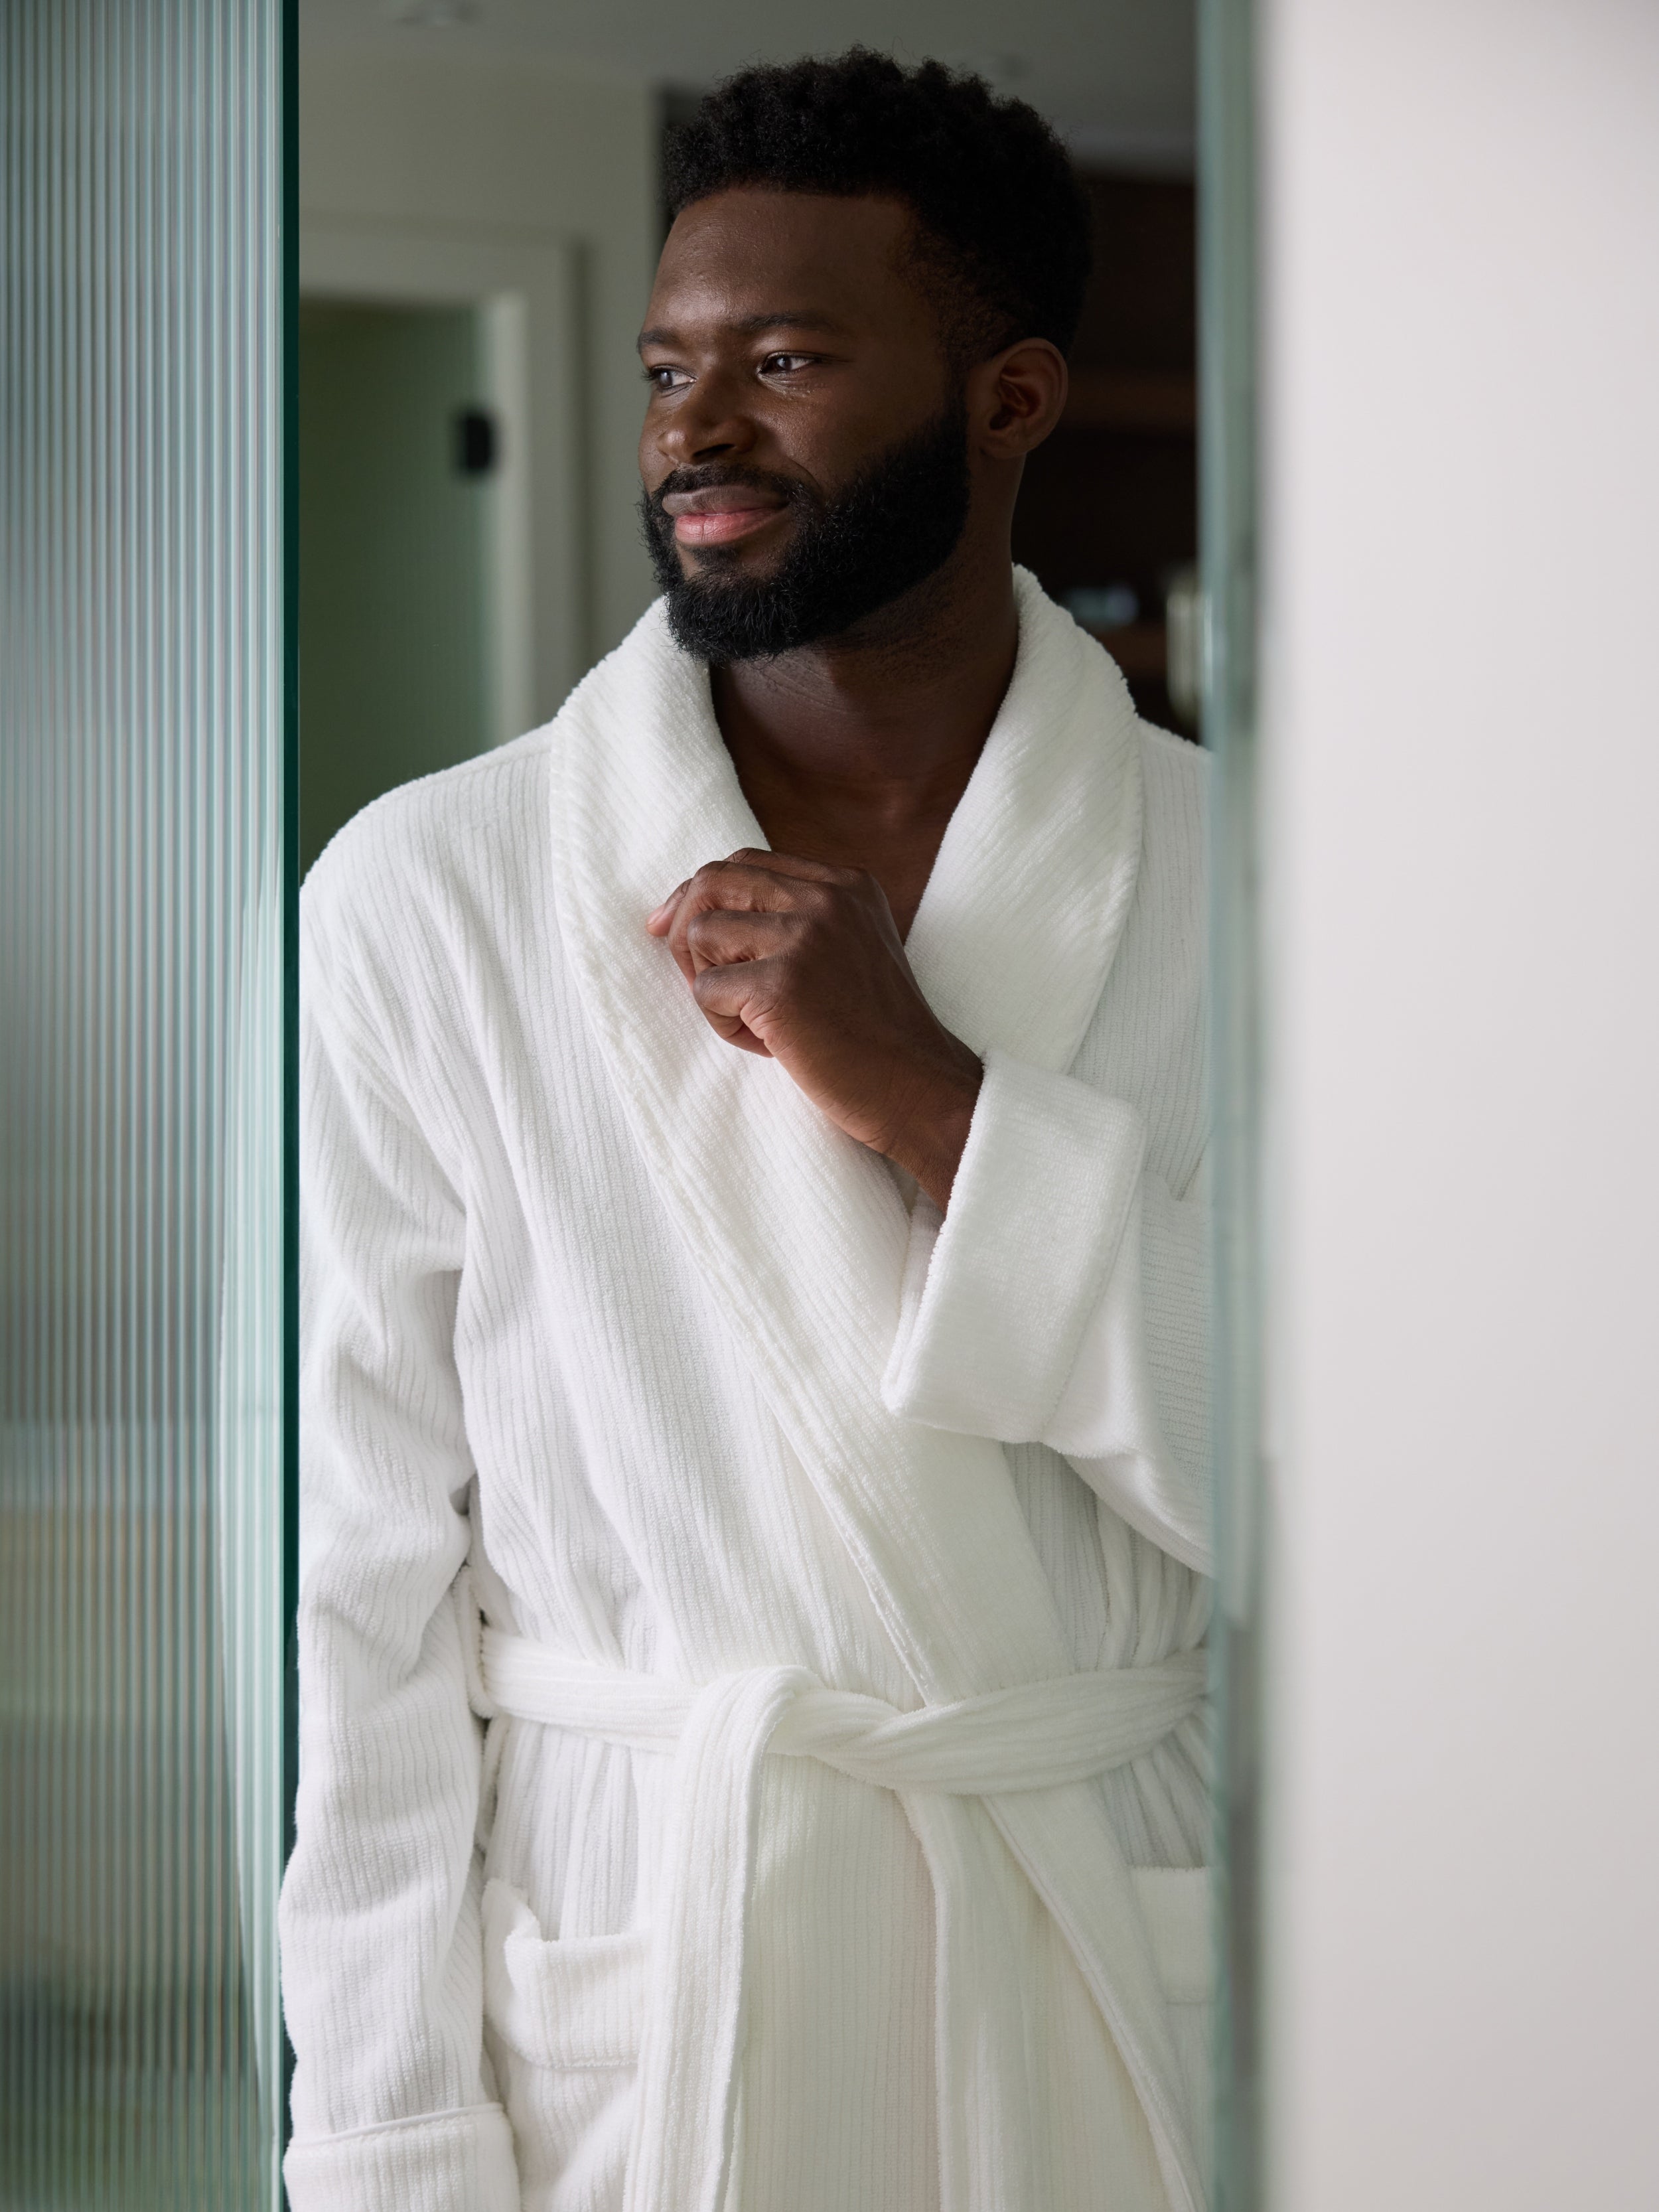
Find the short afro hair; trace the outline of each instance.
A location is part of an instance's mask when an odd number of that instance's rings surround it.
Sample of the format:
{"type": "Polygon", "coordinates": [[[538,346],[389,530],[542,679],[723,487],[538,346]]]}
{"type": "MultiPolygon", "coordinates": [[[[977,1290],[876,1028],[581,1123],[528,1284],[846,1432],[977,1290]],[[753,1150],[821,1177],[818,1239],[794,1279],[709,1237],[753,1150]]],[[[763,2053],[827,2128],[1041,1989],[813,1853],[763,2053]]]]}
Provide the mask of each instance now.
{"type": "Polygon", "coordinates": [[[1066,353],[1078,328],[1091,262],[1089,202],[1054,131],[1025,102],[997,97],[980,76],[955,73],[934,60],[908,69],[889,57],[857,46],[840,57],[749,68],[714,88],[688,121],[669,135],[664,182],[671,216],[713,194],[739,186],[848,197],[888,197],[908,205],[916,219],[915,260],[945,322],[947,347],[958,362],[986,358],[1024,337],[1044,337],[1066,353]]]}

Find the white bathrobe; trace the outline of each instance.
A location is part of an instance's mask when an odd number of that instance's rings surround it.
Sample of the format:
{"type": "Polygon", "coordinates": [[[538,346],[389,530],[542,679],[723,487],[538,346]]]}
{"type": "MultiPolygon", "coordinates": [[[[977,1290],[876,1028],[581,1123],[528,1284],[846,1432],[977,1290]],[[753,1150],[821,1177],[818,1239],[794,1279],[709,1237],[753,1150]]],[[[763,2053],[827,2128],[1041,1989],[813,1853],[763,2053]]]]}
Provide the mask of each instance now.
{"type": "Polygon", "coordinates": [[[646,913],[701,863],[763,842],[718,735],[705,668],[676,649],[657,607],[543,731],[372,805],[317,864],[304,896],[302,1768],[296,1849],[283,1895],[285,1996],[297,2061],[288,2180],[295,2212],[1189,2212],[1202,2203],[1208,1966],[1203,1640],[1206,1621],[1202,757],[1139,721],[1113,663],[1021,573],[1017,672],[928,884],[907,949],[929,1002],[987,1067],[947,1218],[817,1113],[775,1063],[731,1049],[704,1023],[646,913]]]}

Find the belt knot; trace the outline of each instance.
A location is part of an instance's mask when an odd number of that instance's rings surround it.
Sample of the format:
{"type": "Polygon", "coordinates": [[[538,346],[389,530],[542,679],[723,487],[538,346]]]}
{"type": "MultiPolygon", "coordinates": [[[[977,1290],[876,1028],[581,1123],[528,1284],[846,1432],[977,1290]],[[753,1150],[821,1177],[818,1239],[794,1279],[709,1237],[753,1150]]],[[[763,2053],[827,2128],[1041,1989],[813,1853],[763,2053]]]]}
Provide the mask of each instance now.
{"type": "MultiPolygon", "coordinates": [[[[675,1765],[623,2212],[716,2212],[723,2198],[745,2007],[746,1942],[760,1767],[767,1754],[812,1758],[860,1782],[897,1793],[922,1845],[936,1888],[941,1944],[975,1947],[973,1901],[961,1889],[956,1826],[969,1816],[949,1801],[1063,1789],[1145,1753],[1201,1705],[1206,1683],[1205,1655],[1191,1651],[1146,1667],[1079,1673],[908,1711],[877,1697],[830,1688],[803,1667],[781,1665],[737,1670],[698,1688],[567,1657],[532,1641],[485,1628],[480,1643],[479,1700],[489,1708],[638,1749],[673,1754],[675,1765]]],[[[965,1952],[957,1979],[980,2035],[1011,2006],[1008,2048],[1023,2047],[1018,1990],[1010,1971],[970,1971],[965,1952]]],[[[960,2160],[946,2162],[945,2194],[952,2212],[974,2212],[960,2160]]],[[[962,2090],[941,2074],[940,2100],[955,2106],[962,2090]]],[[[967,2026],[944,2045],[970,2039],[967,2026]]]]}

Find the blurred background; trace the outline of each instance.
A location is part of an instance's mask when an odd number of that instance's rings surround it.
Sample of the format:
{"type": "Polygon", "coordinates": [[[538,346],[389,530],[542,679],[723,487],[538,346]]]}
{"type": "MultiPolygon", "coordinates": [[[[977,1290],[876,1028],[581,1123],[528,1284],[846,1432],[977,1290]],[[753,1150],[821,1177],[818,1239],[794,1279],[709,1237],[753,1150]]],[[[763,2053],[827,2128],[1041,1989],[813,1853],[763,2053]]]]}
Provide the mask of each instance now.
{"type": "Polygon", "coordinates": [[[1016,522],[1016,555],[1116,656],[1144,714],[1191,735],[1196,728],[1196,674],[1188,641],[1196,544],[1194,20],[1188,0],[1035,0],[1014,19],[985,0],[902,0],[896,5],[721,0],[690,9],[653,0],[305,0],[301,7],[300,420],[302,866],[368,799],[547,719],[587,666],[621,639],[652,595],[635,518],[641,390],[633,343],[665,226],[659,183],[663,137],[714,81],[746,63],[866,43],[909,59],[937,55],[1036,105],[1066,137],[1096,211],[1097,262],[1063,425],[1030,463],[1016,522]]]}

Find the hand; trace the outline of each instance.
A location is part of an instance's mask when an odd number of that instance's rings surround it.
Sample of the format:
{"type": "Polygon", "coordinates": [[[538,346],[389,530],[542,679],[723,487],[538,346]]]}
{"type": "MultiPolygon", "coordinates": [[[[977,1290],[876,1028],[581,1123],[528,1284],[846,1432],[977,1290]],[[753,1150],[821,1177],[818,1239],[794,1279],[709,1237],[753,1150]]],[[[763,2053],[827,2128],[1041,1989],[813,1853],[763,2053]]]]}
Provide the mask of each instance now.
{"type": "Polygon", "coordinates": [[[745,848],[678,885],[647,919],[647,928],[666,941],[705,1018],[723,1039],[742,1049],[775,1058],[804,1093],[848,1134],[907,1170],[944,1210],[960,1158],[983,1073],[978,1056],[939,1023],[915,982],[882,888],[867,872],[745,848]]]}

